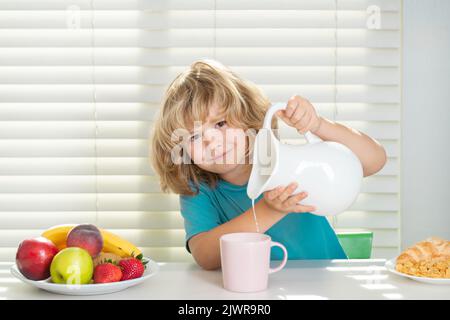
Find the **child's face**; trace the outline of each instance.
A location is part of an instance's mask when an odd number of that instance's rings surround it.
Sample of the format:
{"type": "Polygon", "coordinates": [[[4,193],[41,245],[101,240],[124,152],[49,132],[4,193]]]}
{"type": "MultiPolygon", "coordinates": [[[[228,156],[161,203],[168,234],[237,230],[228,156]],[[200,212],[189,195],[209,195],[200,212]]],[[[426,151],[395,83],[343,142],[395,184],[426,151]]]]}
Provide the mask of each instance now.
{"type": "Polygon", "coordinates": [[[186,141],[185,149],[189,156],[195,164],[204,170],[220,174],[226,173],[245,163],[246,159],[245,152],[247,144],[246,134],[244,129],[230,127],[225,120],[225,115],[221,113],[220,108],[216,105],[212,105],[209,111],[208,117],[204,121],[192,125],[191,132],[186,141]]]}

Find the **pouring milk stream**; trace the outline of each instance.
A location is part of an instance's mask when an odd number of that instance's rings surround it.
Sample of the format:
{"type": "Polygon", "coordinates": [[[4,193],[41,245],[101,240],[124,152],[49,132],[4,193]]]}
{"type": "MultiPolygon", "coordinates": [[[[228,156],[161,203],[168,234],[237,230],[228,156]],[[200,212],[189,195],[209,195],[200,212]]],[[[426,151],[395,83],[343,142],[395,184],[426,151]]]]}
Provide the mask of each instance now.
{"type": "Polygon", "coordinates": [[[316,210],[310,213],[323,216],[337,215],[350,207],[355,200],[360,190],[363,174],[361,163],[357,157],[349,148],[342,144],[330,141],[324,141],[309,131],[304,134],[308,144],[300,145],[292,145],[281,143],[275,136],[271,128],[272,118],[276,112],[286,108],[286,103],[278,103],[271,106],[265,116],[263,127],[256,135],[253,152],[253,165],[247,188],[247,194],[252,201],[253,213],[257,232],[259,232],[259,227],[256,216],[254,202],[263,192],[273,189],[278,186],[285,186],[294,181],[298,182],[298,188],[292,193],[294,194],[304,191],[308,192],[308,197],[300,201],[299,204],[315,206],[316,210]]]}

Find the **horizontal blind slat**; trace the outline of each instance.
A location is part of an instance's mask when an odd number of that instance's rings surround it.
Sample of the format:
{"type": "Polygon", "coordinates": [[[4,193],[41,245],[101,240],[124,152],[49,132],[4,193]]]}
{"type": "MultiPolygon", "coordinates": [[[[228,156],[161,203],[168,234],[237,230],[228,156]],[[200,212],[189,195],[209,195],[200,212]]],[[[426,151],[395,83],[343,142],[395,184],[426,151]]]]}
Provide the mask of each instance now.
{"type": "MultiPolygon", "coordinates": [[[[0,175],[4,176],[41,175],[59,175],[63,176],[90,175],[94,174],[95,159],[83,157],[64,158],[58,157],[53,158],[43,157],[30,158],[5,157],[0,159],[0,175]]],[[[97,160],[98,175],[155,175],[152,169],[149,165],[149,158],[135,157],[108,158],[98,157],[97,160]]],[[[399,163],[398,158],[388,158],[386,163],[382,170],[377,173],[377,176],[395,176],[399,174],[399,163]]]]}
{"type": "MultiPolygon", "coordinates": [[[[67,175],[71,176],[78,175],[95,175],[95,157],[59,157],[51,158],[45,157],[34,157],[24,158],[6,157],[0,158],[0,175],[6,176],[13,175],[19,176],[22,175],[59,175],[63,176],[67,175]]],[[[149,159],[145,157],[131,157],[111,158],[97,157],[97,167],[99,175],[154,175],[153,169],[149,166],[149,159]]]]}
{"type": "Polygon", "coordinates": [[[52,226],[71,223],[76,224],[86,223],[99,224],[102,228],[109,229],[169,229],[184,230],[183,219],[179,211],[114,211],[116,212],[102,211],[98,212],[92,211],[68,211],[60,212],[61,211],[36,212],[32,211],[24,212],[17,211],[13,212],[2,211],[0,230],[31,229],[40,229],[44,230],[52,226]]]}
{"type": "MultiPolygon", "coordinates": [[[[265,29],[261,28],[243,29],[196,29],[147,30],[141,29],[96,29],[93,35],[91,30],[75,29],[0,29],[0,47],[90,47],[94,37],[96,46],[103,47],[131,47],[154,48],[179,47],[206,47],[210,46],[231,47],[335,47],[335,29],[314,28],[308,29],[265,29]]],[[[368,31],[364,29],[338,29],[338,47],[395,48],[399,48],[400,30],[384,30],[368,31]]]]}
{"type": "MultiPolygon", "coordinates": [[[[94,104],[89,102],[61,103],[46,103],[30,102],[26,103],[10,102],[4,102],[0,104],[0,121],[78,121],[86,120],[94,121],[94,104]]],[[[371,104],[367,103],[337,103],[336,108],[338,111],[335,115],[335,105],[332,103],[315,103],[314,105],[318,113],[330,119],[337,121],[400,121],[400,104],[395,104],[375,103],[371,104]]],[[[97,117],[97,121],[154,121],[159,111],[159,105],[155,103],[126,103],[110,102],[108,103],[96,103],[97,117]]]]}
{"type": "MultiPolygon", "coordinates": [[[[0,12],[0,28],[44,28],[55,29],[72,27],[69,23],[71,17],[77,20],[76,28],[91,28],[91,21],[94,16],[95,27],[99,29],[117,28],[126,29],[140,28],[151,29],[194,28],[312,28],[335,28],[335,11],[309,10],[305,11],[283,10],[228,10],[215,12],[210,10],[190,11],[173,10],[160,12],[148,12],[135,10],[119,11],[79,11],[61,10],[59,11],[6,11],[0,12]]],[[[359,11],[337,11],[337,28],[366,28],[369,15],[365,10],[359,11]]],[[[394,30],[399,29],[399,14],[395,12],[381,12],[383,18],[380,25],[380,30],[394,30]]]]}
{"type": "Polygon", "coordinates": [[[355,211],[367,210],[370,211],[395,211],[399,210],[398,195],[396,194],[376,194],[360,193],[352,206],[350,206],[348,210],[355,211]]]}
{"type": "MultiPolygon", "coordinates": [[[[38,212],[41,211],[96,211],[96,196],[94,193],[87,193],[81,194],[75,193],[55,194],[51,193],[35,194],[23,194],[0,194],[0,211],[28,211],[33,210],[38,212]]],[[[99,211],[175,211],[179,210],[179,201],[178,196],[171,194],[150,193],[148,194],[135,194],[130,193],[126,194],[98,194],[99,211]]]]}
{"type": "MultiPolygon", "coordinates": [[[[275,2],[271,0],[248,0],[244,1],[240,0],[191,0],[187,2],[183,0],[130,0],[126,1],[120,0],[95,0],[95,8],[101,10],[168,10],[172,9],[177,10],[212,10],[216,7],[219,10],[250,10],[254,9],[265,10],[335,10],[336,6],[335,0],[317,0],[313,1],[307,0],[287,0],[275,2]]],[[[9,10],[64,10],[73,5],[84,10],[91,8],[91,0],[61,0],[57,1],[49,0],[3,0],[0,4],[0,9],[9,10]]],[[[379,7],[382,11],[399,11],[401,7],[401,0],[339,0],[337,8],[340,10],[365,10],[372,5],[379,7]]]]}
{"type": "MultiPolygon", "coordinates": [[[[145,139],[149,137],[154,123],[141,121],[98,121],[95,123],[91,121],[12,121],[4,122],[0,121],[0,139],[28,139],[32,140],[37,139],[94,139],[96,136],[96,126],[97,128],[97,139],[145,139]]],[[[364,133],[376,139],[394,140],[399,138],[400,134],[400,127],[398,122],[385,122],[379,121],[375,122],[363,121],[341,121],[341,123],[364,133]]],[[[279,126],[280,137],[290,139],[294,139],[302,137],[296,130],[283,122],[279,126]]]]}
{"type": "MultiPolygon", "coordinates": [[[[64,102],[58,103],[44,103],[34,102],[20,103],[0,103],[0,117],[1,121],[32,121],[36,120],[45,121],[78,121],[87,120],[94,121],[94,110],[97,110],[97,120],[113,121],[131,121],[135,120],[144,121],[154,121],[159,111],[160,104],[154,103],[132,103],[128,102],[120,103],[116,102],[106,103],[96,103],[95,107],[93,102],[77,103],[64,102]]],[[[369,106],[366,107],[373,109],[369,106]]]]}
{"type": "MultiPolygon", "coordinates": [[[[92,139],[39,139],[35,140],[19,139],[0,139],[0,157],[91,157],[95,156],[102,157],[144,157],[149,156],[148,143],[148,139],[101,139],[97,140],[97,153],[94,152],[95,141],[92,139]]],[[[378,140],[385,149],[388,157],[398,157],[399,153],[398,144],[398,140],[378,140]]],[[[299,139],[282,139],[287,143],[297,144],[299,139]]]]}
{"type": "MultiPolygon", "coordinates": [[[[0,67],[0,84],[92,84],[93,75],[95,75],[96,84],[131,84],[164,85],[183,71],[183,67],[157,67],[119,66],[96,67],[95,72],[91,66],[63,67],[51,67],[47,66],[39,67],[23,66],[25,67],[0,67]]],[[[342,85],[358,84],[377,85],[397,85],[399,81],[399,68],[358,67],[346,66],[336,68],[332,67],[296,67],[292,66],[262,67],[241,67],[237,66],[232,69],[245,78],[261,85],[295,85],[334,84],[335,70],[337,77],[337,84],[342,85]]]]}
{"type": "Polygon", "coordinates": [[[390,212],[388,211],[384,212],[368,211],[345,211],[336,217],[336,228],[360,228],[379,229],[386,228],[395,229],[400,227],[400,221],[399,212],[394,211],[390,212]]]}
{"type": "MultiPolygon", "coordinates": [[[[0,50],[0,65],[37,66],[43,65],[50,66],[90,66],[94,57],[97,66],[111,65],[116,66],[136,65],[143,66],[185,66],[200,58],[214,56],[214,47],[180,48],[155,48],[119,47],[109,48],[95,47],[94,56],[90,47],[79,47],[65,48],[58,45],[50,48],[32,46],[24,47],[5,47],[0,50]]],[[[215,48],[216,59],[230,66],[334,66],[335,60],[335,49],[337,54],[337,61],[339,66],[365,66],[398,67],[400,62],[400,54],[398,48],[336,48],[332,47],[312,48],[306,47],[302,48],[288,47],[290,48],[250,47],[244,47],[225,48],[219,47],[215,48]]]]}
{"type": "MultiPolygon", "coordinates": [[[[119,175],[99,176],[80,176],[68,176],[0,176],[0,193],[6,194],[23,193],[94,193],[97,187],[98,193],[118,193],[122,194],[131,193],[160,193],[159,180],[156,176],[119,175]]],[[[397,176],[389,176],[385,177],[377,175],[365,178],[362,183],[361,192],[366,193],[397,193],[399,189],[397,176]]]]}
{"type": "MultiPolygon", "coordinates": [[[[0,102],[91,102],[93,91],[92,85],[0,85],[0,102]]],[[[99,102],[149,102],[156,103],[162,100],[165,86],[151,85],[100,85],[96,85],[97,98],[99,102]]],[[[337,101],[341,103],[400,103],[400,92],[399,87],[395,85],[377,86],[355,85],[337,85],[337,101]]],[[[303,96],[307,96],[314,103],[329,103],[334,101],[334,85],[260,85],[260,87],[266,95],[270,96],[275,101],[284,101],[294,93],[301,92],[303,96]]]]}

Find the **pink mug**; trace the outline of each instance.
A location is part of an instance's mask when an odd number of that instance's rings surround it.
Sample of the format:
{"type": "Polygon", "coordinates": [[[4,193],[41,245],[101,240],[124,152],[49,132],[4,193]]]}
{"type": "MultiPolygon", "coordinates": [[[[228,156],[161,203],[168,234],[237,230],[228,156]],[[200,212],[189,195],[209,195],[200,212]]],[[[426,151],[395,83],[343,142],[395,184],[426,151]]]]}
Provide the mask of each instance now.
{"type": "Polygon", "coordinates": [[[230,291],[239,292],[255,292],[265,290],[268,284],[268,278],[269,274],[279,271],[285,266],[288,257],[286,248],[280,243],[271,241],[271,237],[265,234],[257,233],[232,233],[221,236],[220,241],[221,262],[224,288],[230,291]],[[270,268],[270,254],[272,246],[278,246],[283,250],[284,254],[283,260],[279,266],[275,268],[270,268]]]}

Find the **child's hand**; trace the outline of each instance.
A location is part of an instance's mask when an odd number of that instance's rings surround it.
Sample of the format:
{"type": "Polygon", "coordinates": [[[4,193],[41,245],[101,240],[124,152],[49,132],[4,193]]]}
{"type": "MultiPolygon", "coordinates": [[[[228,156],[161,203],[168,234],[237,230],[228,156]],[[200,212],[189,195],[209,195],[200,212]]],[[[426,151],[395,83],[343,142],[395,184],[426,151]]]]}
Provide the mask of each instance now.
{"type": "Polygon", "coordinates": [[[298,202],[307,197],[307,193],[303,192],[293,195],[292,194],[297,187],[297,183],[294,182],[285,187],[281,186],[271,190],[264,192],[264,200],[269,207],[274,210],[278,212],[288,214],[286,213],[295,212],[300,213],[313,211],[316,209],[312,206],[298,204],[298,202]]]}
{"type": "Polygon", "coordinates": [[[318,116],[314,107],[308,100],[299,96],[293,96],[288,102],[287,106],[285,110],[281,110],[276,113],[286,124],[297,129],[297,131],[303,134],[310,130],[314,134],[319,128],[321,123],[321,118],[318,116]]]}

